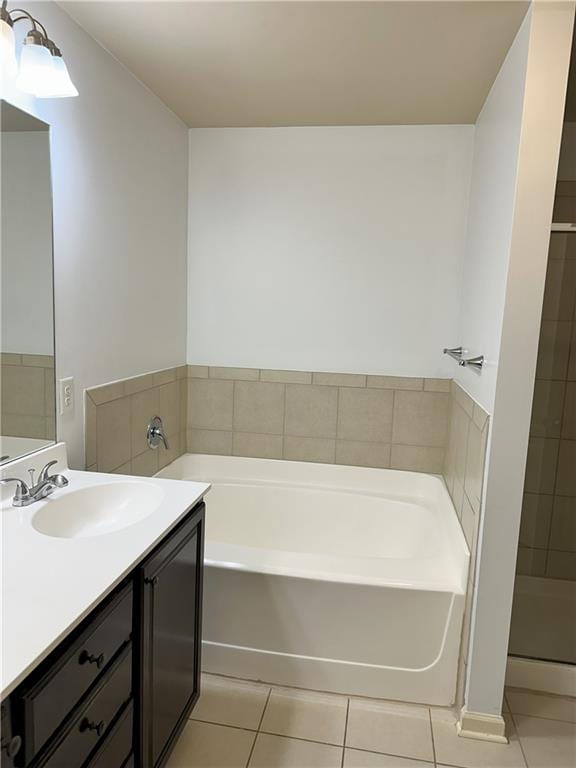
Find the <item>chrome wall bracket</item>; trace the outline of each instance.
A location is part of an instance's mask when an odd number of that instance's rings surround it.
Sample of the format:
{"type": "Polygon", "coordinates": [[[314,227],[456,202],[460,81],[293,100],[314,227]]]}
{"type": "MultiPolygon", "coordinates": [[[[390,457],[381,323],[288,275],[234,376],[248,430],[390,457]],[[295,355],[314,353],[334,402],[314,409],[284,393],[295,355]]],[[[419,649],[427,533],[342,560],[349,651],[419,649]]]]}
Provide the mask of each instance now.
{"type": "Polygon", "coordinates": [[[444,348],[443,353],[448,355],[454,359],[460,367],[471,367],[478,370],[481,370],[485,361],[484,355],[481,355],[469,358],[464,358],[463,355],[465,351],[462,347],[457,347],[455,348],[444,348]]]}

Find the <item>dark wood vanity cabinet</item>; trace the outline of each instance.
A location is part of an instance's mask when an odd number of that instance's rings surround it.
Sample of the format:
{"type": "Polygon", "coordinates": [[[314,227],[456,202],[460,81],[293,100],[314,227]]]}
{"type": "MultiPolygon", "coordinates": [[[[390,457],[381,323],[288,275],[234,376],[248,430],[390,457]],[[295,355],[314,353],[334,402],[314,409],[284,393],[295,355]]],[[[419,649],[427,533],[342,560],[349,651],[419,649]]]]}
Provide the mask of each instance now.
{"type": "Polygon", "coordinates": [[[204,505],[202,501],[176,526],[114,592],[101,603],[71,634],[2,704],[2,735],[0,766],[6,768],[161,768],[199,695],[201,632],[201,606],[204,539],[204,505]]]}

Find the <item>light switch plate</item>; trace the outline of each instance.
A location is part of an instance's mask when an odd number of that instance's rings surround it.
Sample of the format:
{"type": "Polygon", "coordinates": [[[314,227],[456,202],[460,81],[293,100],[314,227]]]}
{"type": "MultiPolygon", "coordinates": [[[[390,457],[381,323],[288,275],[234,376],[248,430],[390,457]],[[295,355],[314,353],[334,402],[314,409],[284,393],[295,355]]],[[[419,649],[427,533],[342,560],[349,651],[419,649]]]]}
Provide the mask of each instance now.
{"type": "Polygon", "coordinates": [[[59,379],[59,411],[60,415],[71,414],[74,410],[75,401],[74,392],[74,381],[73,377],[59,379]]]}

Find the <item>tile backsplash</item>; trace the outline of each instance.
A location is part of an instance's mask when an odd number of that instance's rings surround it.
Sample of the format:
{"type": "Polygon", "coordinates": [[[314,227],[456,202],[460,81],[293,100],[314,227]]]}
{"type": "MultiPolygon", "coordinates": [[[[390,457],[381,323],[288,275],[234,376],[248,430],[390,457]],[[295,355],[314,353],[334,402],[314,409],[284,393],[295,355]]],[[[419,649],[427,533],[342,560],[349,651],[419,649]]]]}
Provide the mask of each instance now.
{"type": "Polygon", "coordinates": [[[9,436],[35,438],[51,440],[55,439],[55,417],[54,357],[49,355],[1,353],[0,378],[2,433],[9,436]]]}

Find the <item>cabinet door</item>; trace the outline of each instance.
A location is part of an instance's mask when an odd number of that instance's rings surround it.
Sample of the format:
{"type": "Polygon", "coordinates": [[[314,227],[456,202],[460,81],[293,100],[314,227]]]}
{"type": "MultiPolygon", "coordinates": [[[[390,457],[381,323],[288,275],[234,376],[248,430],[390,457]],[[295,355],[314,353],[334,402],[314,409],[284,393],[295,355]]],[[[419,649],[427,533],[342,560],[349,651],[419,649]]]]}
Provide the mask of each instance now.
{"type": "Polygon", "coordinates": [[[203,504],[169,538],[142,568],[143,612],[143,721],[143,764],[151,768],[162,764],[199,694],[201,631],[201,611],[203,544],[203,504]]]}

